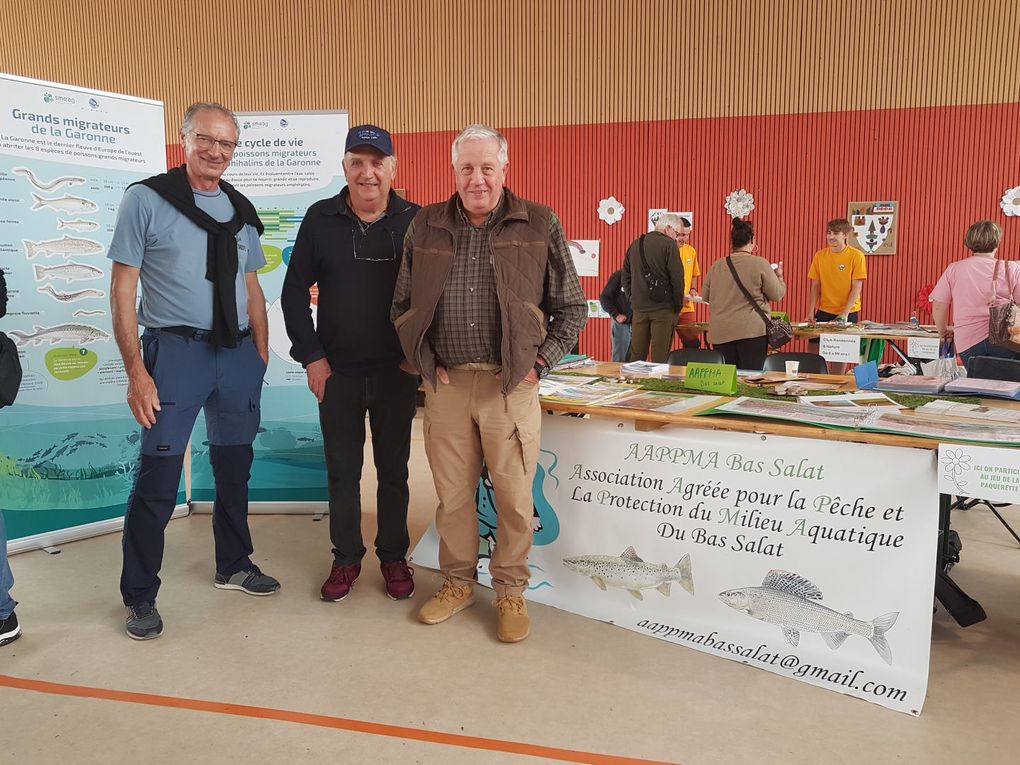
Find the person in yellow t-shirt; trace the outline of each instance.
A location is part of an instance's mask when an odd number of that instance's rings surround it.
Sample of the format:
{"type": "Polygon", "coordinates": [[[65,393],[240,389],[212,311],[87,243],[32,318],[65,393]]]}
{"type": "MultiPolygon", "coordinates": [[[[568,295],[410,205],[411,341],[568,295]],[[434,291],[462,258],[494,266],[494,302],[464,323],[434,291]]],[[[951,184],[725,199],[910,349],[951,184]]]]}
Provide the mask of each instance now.
{"type": "MultiPolygon", "coordinates": [[[[826,239],[828,247],[815,253],[809,269],[809,308],[807,315],[807,322],[839,321],[856,324],[860,318],[862,288],[867,276],[864,253],[847,244],[853,228],[847,219],[833,219],[826,224],[826,239]]],[[[829,369],[832,374],[846,374],[847,363],[829,363],[829,369]]]]}
{"type": "Polygon", "coordinates": [[[851,323],[859,321],[863,283],[867,277],[865,256],[863,252],[847,244],[853,228],[847,219],[836,219],[828,222],[826,228],[826,239],[828,247],[815,253],[809,269],[809,308],[806,321],[828,321],[839,320],[851,323]]]}
{"type": "MultiPolygon", "coordinates": [[[[684,290],[685,295],[698,295],[697,286],[697,280],[701,275],[696,249],[688,243],[691,232],[691,222],[686,218],[681,218],[681,227],[678,232],[677,244],[679,249],[679,255],[683,266],[685,279],[684,290]]],[[[695,305],[692,301],[686,300],[680,312],[676,332],[683,348],[701,348],[701,331],[688,327],[695,322],[695,305]]]]}

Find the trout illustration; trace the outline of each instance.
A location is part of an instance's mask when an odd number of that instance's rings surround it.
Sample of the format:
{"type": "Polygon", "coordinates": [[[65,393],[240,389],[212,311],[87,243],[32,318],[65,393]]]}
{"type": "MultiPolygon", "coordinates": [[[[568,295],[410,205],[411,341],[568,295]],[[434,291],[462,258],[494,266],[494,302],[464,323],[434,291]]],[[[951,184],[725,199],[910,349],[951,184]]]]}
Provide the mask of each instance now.
{"type": "Polygon", "coordinates": [[[619,556],[595,555],[586,555],[563,559],[564,566],[591,579],[603,592],[609,586],[625,589],[636,599],[643,600],[642,589],[654,588],[665,596],[669,596],[671,582],[676,582],[689,593],[693,594],[694,590],[689,553],[674,566],[645,562],[638,556],[633,547],[629,547],[619,556]]]}

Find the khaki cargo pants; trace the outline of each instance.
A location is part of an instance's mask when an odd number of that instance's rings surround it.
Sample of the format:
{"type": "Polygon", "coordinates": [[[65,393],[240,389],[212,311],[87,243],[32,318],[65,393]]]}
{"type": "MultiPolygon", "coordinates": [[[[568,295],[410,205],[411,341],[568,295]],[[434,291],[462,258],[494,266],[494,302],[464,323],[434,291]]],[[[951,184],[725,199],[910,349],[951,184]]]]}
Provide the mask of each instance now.
{"type": "Polygon", "coordinates": [[[439,564],[444,574],[459,584],[476,582],[479,542],[476,497],[483,460],[487,465],[494,491],[498,517],[495,544],[489,568],[496,596],[522,596],[529,582],[528,556],[533,540],[532,522],[534,511],[532,492],[540,445],[541,410],[539,406],[538,385],[522,382],[504,398],[497,366],[476,364],[448,369],[450,384],[439,383],[435,393],[426,385],[424,441],[439,501],[435,523],[440,537],[439,564]]]}

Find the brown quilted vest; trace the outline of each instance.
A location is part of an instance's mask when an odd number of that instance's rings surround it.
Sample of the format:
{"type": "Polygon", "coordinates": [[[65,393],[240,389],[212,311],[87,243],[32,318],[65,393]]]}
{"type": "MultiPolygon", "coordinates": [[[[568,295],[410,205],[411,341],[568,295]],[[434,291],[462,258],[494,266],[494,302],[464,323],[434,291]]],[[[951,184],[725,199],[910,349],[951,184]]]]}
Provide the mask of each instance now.
{"type": "MultiPolygon", "coordinates": [[[[521,382],[535,363],[538,350],[545,337],[548,317],[542,307],[548,255],[551,208],[523,200],[504,187],[506,202],[503,215],[491,228],[490,241],[501,320],[502,393],[506,395],[521,382]]],[[[455,194],[446,202],[426,206],[419,211],[413,225],[410,308],[394,321],[404,354],[435,389],[436,385],[436,359],[429,343],[424,341],[450,274],[455,252],[457,227],[462,224],[455,194]]]]}

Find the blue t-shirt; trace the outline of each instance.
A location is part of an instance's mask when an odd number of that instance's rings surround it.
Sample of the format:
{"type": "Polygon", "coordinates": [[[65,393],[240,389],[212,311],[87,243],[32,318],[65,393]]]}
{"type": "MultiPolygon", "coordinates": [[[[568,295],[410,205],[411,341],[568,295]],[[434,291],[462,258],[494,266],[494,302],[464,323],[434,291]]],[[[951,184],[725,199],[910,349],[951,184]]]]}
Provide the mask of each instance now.
{"type": "MultiPolygon", "coordinates": [[[[151,189],[139,184],[131,187],[126,191],[118,212],[115,230],[108,253],[111,260],[140,270],[141,294],[138,310],[138,322],[145,327],[188,326],[207,330],[213,327],[213,283],[206,279],[207,233],[179,212],[168,202],[151,189]]],[[[238,271],[236,282],[236,296],[239,330],[248,327],[246,273],[256,271],[267,263],[256,231],[251,225],[246,225],[237,233],[238,271]]],[[[224,191],[206,192],[193,189],[196,205],[220,223],[234,218],[235,210],[224,191]]]]}

